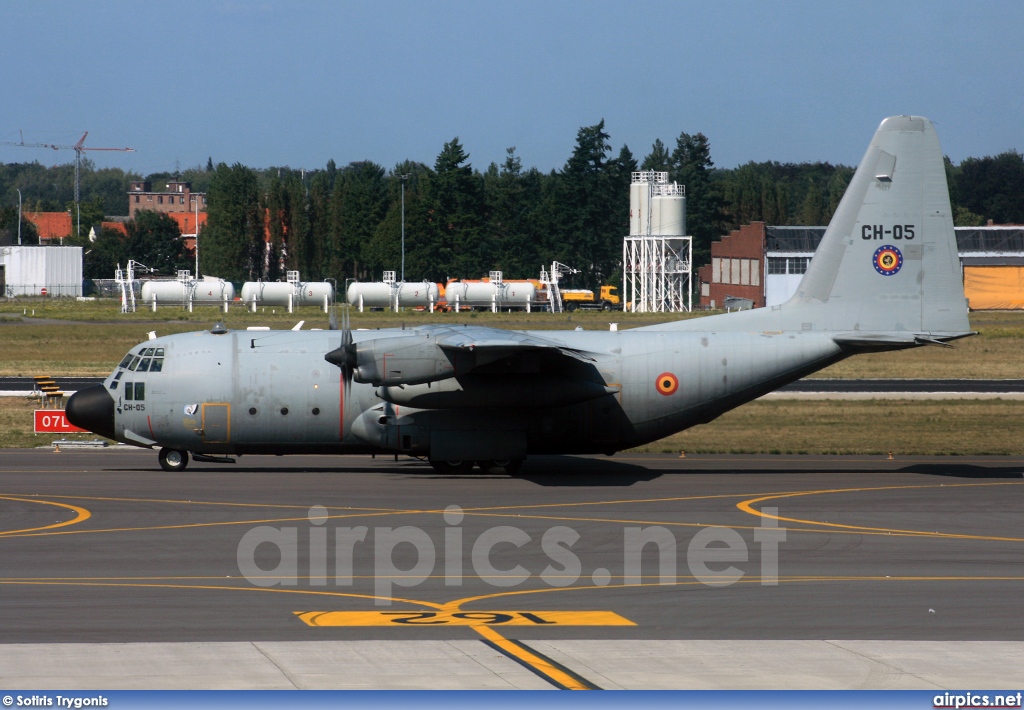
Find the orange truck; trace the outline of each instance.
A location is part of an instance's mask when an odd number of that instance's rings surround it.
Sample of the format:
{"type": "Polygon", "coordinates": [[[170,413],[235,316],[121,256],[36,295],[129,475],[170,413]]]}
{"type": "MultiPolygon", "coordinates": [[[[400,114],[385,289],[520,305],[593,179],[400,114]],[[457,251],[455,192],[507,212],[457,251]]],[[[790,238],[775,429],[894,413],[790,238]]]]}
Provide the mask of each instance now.
{"type": "Polygon", "coordinates": [[[586,289],[560,289],[560,291],[565,311],[586,310],[598,310],[609,311],[622,309],[621,299],[617,294],[617,287],[603,284],[597,297],[592,290],[586,289]]]}

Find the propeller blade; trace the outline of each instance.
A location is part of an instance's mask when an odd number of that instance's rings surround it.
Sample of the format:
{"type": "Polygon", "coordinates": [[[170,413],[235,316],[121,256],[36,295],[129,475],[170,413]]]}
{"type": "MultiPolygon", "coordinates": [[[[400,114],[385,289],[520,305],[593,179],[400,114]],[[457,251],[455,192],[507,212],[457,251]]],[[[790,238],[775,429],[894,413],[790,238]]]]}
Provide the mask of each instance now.
{"type": "Polygon", "coordinates": [[[341,332],[341,345],[324,356],[325,360],[341,369],[346,397],[350,390],[352,380],[357,363],[357,347],[353,341],[348,307],[344,306],[342,311],[341,332]]]}

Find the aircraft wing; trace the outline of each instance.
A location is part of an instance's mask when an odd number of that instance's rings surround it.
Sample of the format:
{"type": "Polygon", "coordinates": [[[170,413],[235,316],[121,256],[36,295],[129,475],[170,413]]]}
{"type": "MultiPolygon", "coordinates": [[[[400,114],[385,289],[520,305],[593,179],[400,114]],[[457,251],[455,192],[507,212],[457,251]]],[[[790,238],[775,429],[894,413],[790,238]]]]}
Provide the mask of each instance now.
{"type": "Polygon", "coordinates": [[[436,342],[441,349],[454,354],[461,352],[469,352],[479,355],[486,355],[491,361],[529,351],[559,354],[585,362],[596,362],[595,358],[584,351],[566,346],[562,343],[533,335],[484,327],[470,327],[466,328],[453,329],[447,334],[438,336],[436,342]]]}

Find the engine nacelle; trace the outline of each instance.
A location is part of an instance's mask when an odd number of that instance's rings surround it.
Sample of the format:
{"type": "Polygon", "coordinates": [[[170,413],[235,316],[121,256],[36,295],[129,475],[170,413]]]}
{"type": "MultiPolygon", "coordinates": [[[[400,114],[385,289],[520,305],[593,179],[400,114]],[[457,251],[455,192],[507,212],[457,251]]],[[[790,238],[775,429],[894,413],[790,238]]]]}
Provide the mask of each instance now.
{"type": "Polygon", "coordinates": [[[353,378],[356,382],[388,386],[418,384],[446,379],[455,376],[455,366],[442,349],[438,347],[434,338],[429,336],[413,335],[403,337],[379,338],[357,344],[356,361],[353,378]]]}

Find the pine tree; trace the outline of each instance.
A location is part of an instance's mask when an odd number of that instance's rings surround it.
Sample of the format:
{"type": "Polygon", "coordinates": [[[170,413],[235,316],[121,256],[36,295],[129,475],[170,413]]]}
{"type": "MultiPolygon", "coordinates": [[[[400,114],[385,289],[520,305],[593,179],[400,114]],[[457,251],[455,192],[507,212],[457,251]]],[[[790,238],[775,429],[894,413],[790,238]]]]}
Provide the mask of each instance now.
{"type": "Polygon", "coordinates": [[[622,236],[628,232],[628,226],[621,228],[620,223],[628,218],[628,188],[617,185],[615,177],[619,172],[619,167],[610,165],[607,158],[610,151],[609,136],[604,130],[605,124],[603,118],[597,125],[579,128],[577,142],[572,155],[557,179],[555,192],[558,208],[554,215],[558,242],[552,245],[554,258],[582,271],[582,284],[594,289],[609,278],[617,265],[622,236]],[[622,195],[627,201],[625,210],[620,209],[622,195]]]}
{"type": "Polygon", "coordinates": [[[824,205],[821,192],[816,184],[812,181],[810,183],[801,208],[800,217],[800,221],[803,226],[820,226],[823,221],[824,205]]]}
{"type": "Polygon", "coordinates": [[[208,220],[202,234],[203,242],[200,252],[201,272],[237,282],[254,280],[262,274],[262,258],[264,250],[264,214],[260,198],[256,172],[238,163],[230,167],[220,162],[214,171],[208,195],[208,220]]]}
{"type": "Polygon", "coordinates": [[[693,249],[695,263],[706,263],[710,256],[710,243],[724,234],[725,220],[723,213],[723,202],[717,186],[713,183],[710,171],[714,164],[711,159],[709,141],[703,133],[692,135],[682,132],[678,138],[676,147],[671,156],[670,169],[670,179],[686,186],[687,204],[687,232],[694,237],[693,249]]]}
{"type": "Polygon", "coordinates": [[[457,137],[444,145],[435,163],[434,169],[427,184],[433,247],[437,264],[430,279],[439,280],[448,277],[471,278],[488,270],[491,263],[489,244],[484,231],[484,204],[482,194],[482,177],[474,174],[466,154],[457,137]]]}
{"type": "Polygon", "coordinates": [[[640,167],[642,171],[652,171],[669,172],[671,157],[661,138],[655,140],[650,153],[644,159],[640,167]]]}

